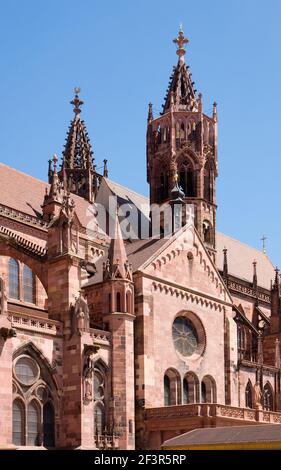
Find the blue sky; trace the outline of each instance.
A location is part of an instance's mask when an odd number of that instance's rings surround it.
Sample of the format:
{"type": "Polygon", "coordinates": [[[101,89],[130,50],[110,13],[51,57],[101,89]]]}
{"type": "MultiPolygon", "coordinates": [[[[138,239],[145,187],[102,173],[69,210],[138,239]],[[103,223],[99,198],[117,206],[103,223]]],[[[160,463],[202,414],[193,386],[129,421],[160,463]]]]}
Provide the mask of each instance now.
{"type": "Polygon", "coordinates": [[[183,23],[185,33],[190,40],[187,50],[186,60],[191,67],[196,88],[202,92],[205,112],[210,113],[214,99],[218,102],[219,124],[219,176],[217,184],[218,229],[260,249],[262,234],[267,235],[267,251],[275,264],[281,265],[280,234],[281,224],[279,205],[281,154],[279,140],[281,132],[281,67],[280,56],[281,34],[281,0],[195,0],[176,1],[158,0],[129,1],[67,0],[12,0],[7,1],[0,0],[1,122],[1,161],[41,179],[47,179],[47,162],[53,153],[61,154],[72,111],[70,103],[75,85],[82,87],[81,97],[85,102],[83,113],[91,139],[98,167],[106,157],[109,161],[110,178],[145,194],[148,190],[146,182],[145,139],[148,101],[152,101],[156,111],[160,110],[171,70],[177,59],[172,41],[178,31],[179,22],[183,23]]]}

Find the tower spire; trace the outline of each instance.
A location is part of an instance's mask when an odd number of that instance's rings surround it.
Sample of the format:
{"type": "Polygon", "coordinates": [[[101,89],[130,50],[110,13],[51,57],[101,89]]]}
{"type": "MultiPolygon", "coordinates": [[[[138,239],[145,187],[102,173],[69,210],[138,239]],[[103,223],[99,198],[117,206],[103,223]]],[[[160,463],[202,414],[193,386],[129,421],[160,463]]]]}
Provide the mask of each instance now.
{"type": "Polygon", "coordinates": [[[74,117],[70,124],[63,153],[62,168],[58,174],[59,178],[64,184],[64,189],[76,194],[86,199],[90,202],[93,202],[97,189],[98,184],[94,161],[93,153],[85,123],[81,118],[81,109],[83,102],[80,98],[80,88],[76,87],[74,90],[74,99],[70,102],[73,106],[74,117]]]}

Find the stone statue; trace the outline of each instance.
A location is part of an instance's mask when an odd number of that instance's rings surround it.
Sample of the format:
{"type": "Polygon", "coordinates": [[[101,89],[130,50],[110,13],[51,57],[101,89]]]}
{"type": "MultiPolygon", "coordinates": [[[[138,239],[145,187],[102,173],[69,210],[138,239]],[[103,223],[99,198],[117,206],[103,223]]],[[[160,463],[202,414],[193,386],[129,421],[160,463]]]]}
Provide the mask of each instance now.
{"type": "Polygon", "coordinates": [[[254,386],[254,402],[253,404],[255,409],[262,409],[262,402],[261,404],[262,398],[262,394],[260,386],[258,382],[256,382],[254,386]]]}
{"type": "Polygon", "coordinates": [[[89,331],[90,324],[89,311],[88,305],[86,300],[83,296],[81,292],[77,300],[76,301],[73,312],[72,323],[72,331],[73,335],[75,333],[81,336],[83,332],[88,331],[89,331]]]}
{"type": "Polygon", "coordinates": [[[84,400],[87,402],[92,401],[93,397],[93,370],[94,372],[92,356],[88,354],[85,360],[85,363],[83,371],[84,383],[84,400]]]}

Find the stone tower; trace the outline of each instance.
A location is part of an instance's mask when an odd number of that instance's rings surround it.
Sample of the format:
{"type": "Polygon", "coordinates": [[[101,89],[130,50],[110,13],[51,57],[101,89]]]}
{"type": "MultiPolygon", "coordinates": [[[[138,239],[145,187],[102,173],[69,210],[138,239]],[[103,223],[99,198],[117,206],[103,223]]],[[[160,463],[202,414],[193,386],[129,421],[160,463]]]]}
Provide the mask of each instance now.
{"type": "Polygon", "coordinates": [[[159,117],[154,118],[151,103],[149,106],[147,132],[147,180],[150,186],[150,202],[159,204],[168,201],[171,197],[171,191],[174,185],[175,174],[178,174],[179,185],[183,189],[185,202],[194,205],[195,213],[195,223],[197,229],[213,258],[215,253],[216,207],[215,180],[218,174],[217,161],[217,108],[215,102],[213,106],[213,113],[211,117],[203,113],[202,94],[197,96],[189,69],[185,62],[185,50],[184,46],[188,41],[180,29],[178,36],[174,41],[177,45],[178,63],[173,69],[163,107],[159,117]]]}

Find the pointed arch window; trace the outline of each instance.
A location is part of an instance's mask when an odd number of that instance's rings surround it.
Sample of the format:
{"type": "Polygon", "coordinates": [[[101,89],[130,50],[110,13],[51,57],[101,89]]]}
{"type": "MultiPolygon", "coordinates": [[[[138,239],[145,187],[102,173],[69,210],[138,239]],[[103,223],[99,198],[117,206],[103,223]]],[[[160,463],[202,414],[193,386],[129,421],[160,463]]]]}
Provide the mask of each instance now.
{"type": "Polygon", "coordinates": [[[272,411],[274,410],[273,399],[273,393],[271,385],[268,383],[266,383],[263,390],[263,399],[264,409],[268,411],[272,411]]]}
{"type": "Polygon", "coordinates": [[[168,369],[165,374],[164,377],[164,406],[176,405],[181,404],[181,382],[179,372],[174,369],[168,369]]]}
{"type": "Polygon", "coordinates": [[[28,404],[27,409],[27,445],[34,446],[40,445],[39,444],[39,439],[40,413],[39,408],[34,399],[33,401],[28,404]]]}
{"type": "Polygon", "coordinates": [[[164,406],[170,406],[171,404],[171,392],[170,383],[170,379],[166,374],[164,377],[164,406]]]}
{"type": "Polygon", "coordinates": [[[117,312],[121,312],[121,297],[120,292],[117,292],[116,297],[116,310],[117,312]]]}
{"type": "Polygon", "coordinates": [[[94,381],[93,385],[94,389],[94,422],[96,436],[104,433],[107,425],[107,403],[106,398],[107,390],[107,376],[106,371],[104,366],[98,362],[95,366],[94,371],[94,381]]]}
{"type": "Polygon", "coordinates": [[[253,398],[252,394],[253,390],[252,389],[252,385],[250,381],[251,380],[249,380],[246,387],[245,392],[245,406],[248,408],[253,408],[253,398]]]}
{"type": "Polygon", "coordinates": [[[216,403],[216,384],[214,379],[210,376],[205,376],[202,381],[201,384],[201,402],[204,403],[216,403]]]}
{"type": "Polygon", "coordinates": [[[35,278],[34,274],[30,268],[28,266],[24,265],[23,272],[23,289],[24,301],[27,302],[31,303],[35,303],[35,278]]]}
{"type": "Polygon", "coordinates": [[[208,244],[212,244],[213,240],[213,232],[211,223],[207,220],[204,220],[203,223],[203,236],[204,242],[208,244]]]}
{"type": "Polygon", "coordinates": [[[20,296],[19,287],[19,266],[18,261],[13,258],[10,258],[8,267],[9,273],[9,297],[13,299],[19,300],[20,296]]]}
{"type": "Polygon", "coordinates": [[[179,180],[180,186],[183,190],[186,197],[194,197],[196,196],[195,185],[195,173],[192,166],[189,162],[184,162],[180,167],[179,176],[179,180]]]}
{"type": "Polygon", "coordinates": [[[202,403],[206,403],[207,401],[207,393],[206,386],[205,382],[202,382],[201,385],[201,401],[202,403]]]}
{"type": "Polygon", "coordinates": [[[132,295],[130,291],[129,290],[126,294],[126,309],[127,313],[132,313],[132,295]]]}
{"type": "Polygon", "coordinates": [[[184,378],[183,383],[183,404],[186,404],[195,403],[199,401],[199,381],[197,377],[194,373],[190,372],[189,371],[184,378]]]}
{"type": "Polygon", "coordinates": [[[204,169],[204,199],[212,203],[213,201],[213,172],[209,163],[207,162],[204,169]]]}
{"type": "Polygon", "coordinates": [[[24,407],[22,403],[18,400],[14,400],[13,405],[13,443],[14,445],[18,445],[20,446],[24,444],[24,429],[25,425],[24,420],[24,407]]]}

